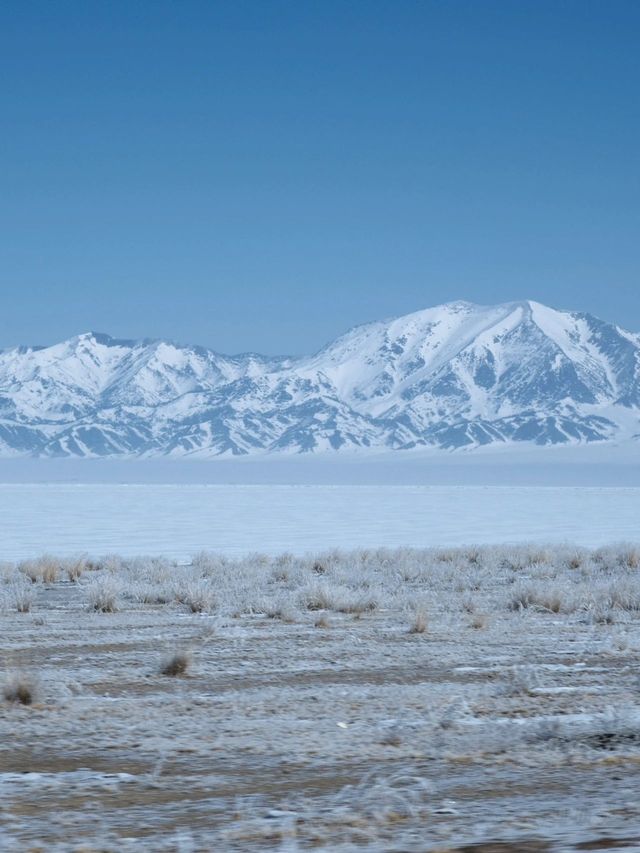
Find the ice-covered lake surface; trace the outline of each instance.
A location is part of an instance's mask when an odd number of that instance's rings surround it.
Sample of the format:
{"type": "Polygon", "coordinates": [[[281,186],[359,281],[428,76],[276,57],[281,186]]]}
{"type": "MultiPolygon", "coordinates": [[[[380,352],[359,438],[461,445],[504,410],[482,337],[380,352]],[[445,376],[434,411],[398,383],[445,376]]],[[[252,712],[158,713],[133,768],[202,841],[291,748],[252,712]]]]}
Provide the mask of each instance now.
{"type": "Polygon", "coordinates": [[[0,559],[15,560],[46,552],[63,555],[85,551],[95,556],[115,551],[124,555],[159,554],[182,560],[203,548],[237,556],[255,551],[271,554],[290,551],[298,554],[325,549],[388,546],[437,547],[478,543],[567,542],[590,546],[619,541],[640,541],[640,487],[559,486],[363,485],[302,485],[51,483],[22,484],[0,483],[0,559]]]}

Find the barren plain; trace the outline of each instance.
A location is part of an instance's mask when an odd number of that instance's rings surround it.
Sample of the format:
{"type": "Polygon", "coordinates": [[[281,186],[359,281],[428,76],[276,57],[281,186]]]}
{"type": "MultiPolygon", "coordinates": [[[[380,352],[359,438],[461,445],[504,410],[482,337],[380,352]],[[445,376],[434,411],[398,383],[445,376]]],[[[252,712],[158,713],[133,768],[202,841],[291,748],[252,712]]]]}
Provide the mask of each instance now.
{"type": "Polygon", "coordinates": [[[571,851],[640,849],[640,550],[627,544],[594,550],[535,545],[434,550],[384,549],[234,558],[201,552],[186,565],[162,558],[41,559],[3,564],[0,576],[0,644],[3,695],[0,704],[0,846],[3,851],[362,851],[571,851]]]}

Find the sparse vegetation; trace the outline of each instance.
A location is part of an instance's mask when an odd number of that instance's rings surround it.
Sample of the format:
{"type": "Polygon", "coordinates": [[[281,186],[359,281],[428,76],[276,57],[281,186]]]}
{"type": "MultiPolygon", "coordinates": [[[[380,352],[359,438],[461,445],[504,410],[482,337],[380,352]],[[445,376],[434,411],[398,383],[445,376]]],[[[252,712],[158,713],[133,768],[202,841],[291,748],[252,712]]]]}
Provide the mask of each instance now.
{"type": "Polygon", "coordinates": [[[119,585],[112,575],[99,575],[93,579],[86,587],[87,598],[89,609],[99,612],[106,613],[114,613],[118,608],[119,585]]]}
{"type": "Polygon", "coordinates": [[[68,580],[72,582],[77,582],[84,572],[86,568],[86,559],[82,556],[81,558],[68,560],[66,564],[66,571],[68,580]]]}
{"type": "MultiPolygon", "coordinates": [[[[301,849],[354,849],[371,844],[411,849],[434,815],[453,837],[473,841],[478,810],[469,796],[463,809],[438,793],[464,784],[467,766],[474,785],[490,763],[501,803],[496,806],[490,785],[482,794],[485,819],[496,833],[503,804],[515,817],[539,814],[546,820],[586,790],[605,814],[619,789],[604,773],[595,787],[587,772],[591,755],[631,772],[640,755],[637,672],[640,574],[628,558],[630,546],[592,551],[566,547],[531,548],[511,546],[456,549],[372,549],[275,558],[256,554],[237,559],[202,553],[185,565],[150,557],[89,559],[70,584],[70,560],[56,558],[58,586],[48,589],[42,561],[0,565],[1,658],[5,666],[30,668],[37,661],[39,690],[28,677],[8,679],[0,697],[0,763],[18,773],[34,742],[45,759],[49,738],[56,755],[99,745],[101,769],[82,771],[82,788],[100,808],[120,790],[117,825],[111,808],[102,811],[108,833],[140,822],[139,802],[128,804],[125,786],[135,778],[145,780],[145,808],[149,813],[149,847],[162,850],[158,816],[188,806],[193,849],[261,850],[294,839],[301,849]],[[564,784],[546,798],[530,785],[531,772],[551,767],[564,784]],[[34,602],[35,618],[16,614],[16,590],[34,602]],[[274,786],[254,800],[251,780],[267,775],[274,786]],[[229,801],[241,804],[225,818],[229,801]],[[191,660],[191,649],[197,649],[197,672],[191,660]],[[221,795],[217,768],[225,780],[221,795]],[[604,712],[609,703],[621,714],[604,712]],[[157,650],[172,643],[165,657],[157,650]]],[[[62,810],[60,823],[29,814],[30,828],[62,849],[69,826],[76,818],[50,786],[38,791],[38,807],[62,810]]],[[[24,774],[11,779],[11,798],[26,815],[36,782],[24,774]]],[[[99,846],[87,829],[86,845],[99,846]]],[[[629,807],[630,826],[640,814],[629,807]]]]}
{"type": "Polygon", "coordinates": [[[192,659],[191,653],[187,651],[177,651],[163,658],[160,667],[160,672],[162,675],[175,677],[185,675],[191,665],[192,659]]]}
{"type": "Polygon", "coordinates": [[[5,702],[27,706],[32,705],[36,700],[38,690],[36,682],[30,677],[26,675],[17,673],[9,677],[3,687],[2,692],[5,702]]]}
{"type": "Polygon", "coordinates": [[[509,601],[509,608],[512,610],[523,610],[529,608],[536,609],[540,611],[559,614],[565,605],[561,591],[559,589],[547,586],[539,586],[525,585],[517,588],[511,595],[509,601]]]}
{"type": "Polygon", "coordinates": [[[14,585],[13,594],[16,608],[19,613],[29,613],[34,602],[34,595],[32,587],[24,583],[16,582],[14,585]]]}
{"type": "Polygon", "coordinates": [[[409,634],[424,634],[427,630],[428,624],[428,620],[426,612],[424,609],[418,609],[413,616],[409,629],[409,634]]]}
{"type": "Polygon", "coordinates": [[[193,613],[200,613],[208,611],[213,607],[214,601],[214,596],[211,584],[205,579],[188,580],[182,588],[177,591],[176,598],[179,602],[184,604],[193,613]]]}
{"type": "Polygon", "coordinates": [[[58,579],[59,565],[55,558],[46,555],[36,559],[23,561],[18,564],[18,570],[33,583],[53,583],[58,579]]]}

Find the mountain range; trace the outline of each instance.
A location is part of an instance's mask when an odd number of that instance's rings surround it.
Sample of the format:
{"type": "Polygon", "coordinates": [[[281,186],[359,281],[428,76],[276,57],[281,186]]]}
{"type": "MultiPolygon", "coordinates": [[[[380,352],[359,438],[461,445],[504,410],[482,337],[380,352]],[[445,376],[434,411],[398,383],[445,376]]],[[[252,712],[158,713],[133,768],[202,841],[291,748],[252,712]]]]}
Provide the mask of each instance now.
{"type": "Polygon", "coordinates": [[[202,347],[180,345],[162,340],[126,341],[91,332],[48,347],[20,347],[0,351],[0,454],[47,456],[209,456],[274,452],[294,453],[370,449],[471,448],[494,443],[524,442],[554,444],[640,440],[640,335],[585,313],[555,310],[531,300],[490,306],[456,302],[353,328],[311,357],[271,357],[250,353],[230,357],[202,347]]]}

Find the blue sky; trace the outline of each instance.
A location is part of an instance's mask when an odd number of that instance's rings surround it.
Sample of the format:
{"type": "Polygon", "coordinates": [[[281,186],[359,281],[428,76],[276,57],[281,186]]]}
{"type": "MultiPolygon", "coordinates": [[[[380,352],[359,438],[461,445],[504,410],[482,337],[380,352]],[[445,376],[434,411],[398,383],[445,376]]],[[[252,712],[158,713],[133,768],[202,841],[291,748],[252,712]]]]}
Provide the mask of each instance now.
{"type": "Polygon", "coordinates": [[[229,351],[302,352],[313,350],[354,324],[461,298],[483,303],[532,298],[560,307],[585,309],[640,331],[640,2],[451,0],[447,2],[294,0],[50,2],[9,0],[0,9],[0,345],[48,343],[91,328],[126,337],[163,336],[229,351]]]}

